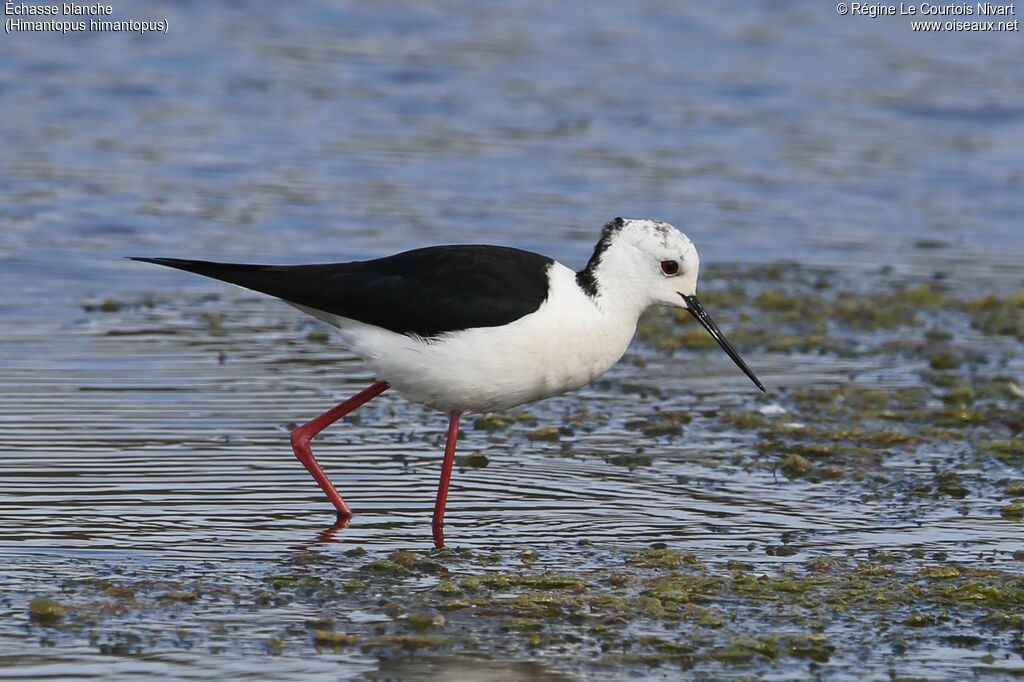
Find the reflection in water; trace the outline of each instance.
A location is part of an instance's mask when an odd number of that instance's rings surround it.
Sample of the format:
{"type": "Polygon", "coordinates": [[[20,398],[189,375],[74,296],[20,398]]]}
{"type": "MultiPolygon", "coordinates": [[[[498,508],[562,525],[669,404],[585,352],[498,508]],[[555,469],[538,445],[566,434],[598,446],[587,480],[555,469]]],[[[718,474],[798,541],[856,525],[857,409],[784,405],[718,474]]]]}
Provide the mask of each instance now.
{"type": "Polygon", "coordinates": [[[342,542],[343,539],[340,535],[340,531],[344,530],[349,524],[352,518],[338,518],[333,525],[317,534],[316,543],[335,543],[342,542]]]}

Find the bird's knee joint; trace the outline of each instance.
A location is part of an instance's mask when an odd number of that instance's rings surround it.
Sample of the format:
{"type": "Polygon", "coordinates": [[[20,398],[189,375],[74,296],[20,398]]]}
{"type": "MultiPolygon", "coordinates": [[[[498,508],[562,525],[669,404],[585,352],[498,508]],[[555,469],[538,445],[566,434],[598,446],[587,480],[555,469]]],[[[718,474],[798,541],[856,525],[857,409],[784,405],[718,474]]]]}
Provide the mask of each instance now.
{"type": "Polygon", "coordinates": [[[290,436],[291,444],[293,448],[301,448],[308,447],[310,440],[305,434],[303,427],[299,427],[292,432],[290,436]]]}

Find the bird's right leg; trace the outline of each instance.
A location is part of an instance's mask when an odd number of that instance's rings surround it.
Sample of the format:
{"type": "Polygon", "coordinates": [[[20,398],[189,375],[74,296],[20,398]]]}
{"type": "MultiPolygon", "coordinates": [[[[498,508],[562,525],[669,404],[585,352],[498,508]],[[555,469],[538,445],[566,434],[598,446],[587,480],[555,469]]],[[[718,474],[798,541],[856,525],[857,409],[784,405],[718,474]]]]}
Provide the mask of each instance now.
{"type": "Polygon", "coordinates": [[[389,388],[389,383],[382,381],[378,381],[359,393],[293,431],[291,435],[291,442],[294,454],[316,481],[335,507],[340,521],[347,521],[353,514],[313,456],[310,443],[316,435],[339,419],[367,402],[389,388]]]}

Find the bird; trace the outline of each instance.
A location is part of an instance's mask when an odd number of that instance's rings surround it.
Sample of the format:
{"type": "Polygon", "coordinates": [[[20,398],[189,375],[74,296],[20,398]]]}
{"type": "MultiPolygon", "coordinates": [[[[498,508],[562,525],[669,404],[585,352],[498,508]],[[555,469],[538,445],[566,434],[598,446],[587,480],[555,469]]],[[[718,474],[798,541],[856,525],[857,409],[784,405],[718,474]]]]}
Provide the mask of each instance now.
{"type": "Polygon", "coordinates": [[[767,390],[720,331],[696,295],[699,266],[698,252],[690,239],[666,221],[618,217],[605,224],[586,266],[578,272],[544,255],[505,246],[473,244],[429,246],[370,260],[304,265],[255,265],[169,258],[130,257],[135,260],[190,272],[271,295],[336,328],[349,349],[372,369],[376,380],[362,391],[292,431],[290,440],[293,451],[338,512],[335,526],[346,527],[353,513],[312,454],[311,442],[316,434],[391,387],[407,399],[448,414],[448,429],[432,520],[434,546],[444,547],[444,519],[460,421],[464,414],[499,411],[576,390],[603,375],[623,356],[634,335],[641,313],[655,305],[686,309],[762,392],[767,390]]]}

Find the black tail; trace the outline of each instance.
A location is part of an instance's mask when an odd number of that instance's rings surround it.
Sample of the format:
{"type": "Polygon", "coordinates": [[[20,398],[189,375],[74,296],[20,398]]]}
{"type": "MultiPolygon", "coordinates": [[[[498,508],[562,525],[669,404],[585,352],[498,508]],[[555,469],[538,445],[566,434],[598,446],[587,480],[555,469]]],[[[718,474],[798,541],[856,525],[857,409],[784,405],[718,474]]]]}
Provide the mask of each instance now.
{"type": "Polygon", "coordinates": [[[322,265],[277,266],[269,265],[222,263],[189,259],[131,257],[132,260],[157,264],[201,275],[274,296],[290,302],[321,308],[325,302],[316,294],[323,290],[333,273],[335,278],[344,271],[344,264],[322,265]]]}
{"type": "Polygon", "coordinates": [[[131,260],[153,263],[201,275],[234,284],[260,292],[278,296],[281,295],[269,289],[277,289],[266,275],[266,270],[271,266],[248,264],[235,264],[173,258],[160,258],[130,257],[131,260]]]}

